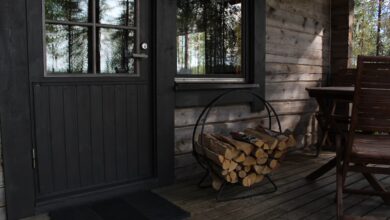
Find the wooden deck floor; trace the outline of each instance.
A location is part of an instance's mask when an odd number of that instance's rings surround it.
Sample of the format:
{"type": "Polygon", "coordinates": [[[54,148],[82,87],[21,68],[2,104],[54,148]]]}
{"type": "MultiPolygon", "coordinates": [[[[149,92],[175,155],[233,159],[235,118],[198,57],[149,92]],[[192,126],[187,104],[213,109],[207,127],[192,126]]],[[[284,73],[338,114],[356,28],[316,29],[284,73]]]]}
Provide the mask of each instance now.
{"type": "MultiPolygon", "coordinates": [[[[278,191],[272,194],[264,195],[241,200],[225,202],[216,202],[215,197],[216,193],[211,189],[200,189],[196,186],[197,180],[191,180],[156,190],[157,193],[184,209],[190,212],[193,219],[212,219],[235,220],[243,219],[247,220],[251,219],[266,220],[276,219],[291,220],[305,219],[322,220],[335,219],[336,206],[335,203],[335,191],[336,187],[334,170],[321,177],[315,182],[309,182],[305,180],[305,176],[329,160],[334,155],[331,153],[323,153],[319,158],[315,158],[296,153],[287,157],[279,170],[272,175],[272,177],[278,187],[278,191]]],[[[390,220],[390,206],[385,206],[381,198],[355,195],[346,195],[344,201],[347,215],[366,216],[372,216],[376,219],[385,219],[390,220]]],[[[348,185],[358,188],[370,187],[361,174],[351,174],[346,181],[348,185]]],[[[378,176],[386,186],[390,186],[390,176],[378,176]]]]}

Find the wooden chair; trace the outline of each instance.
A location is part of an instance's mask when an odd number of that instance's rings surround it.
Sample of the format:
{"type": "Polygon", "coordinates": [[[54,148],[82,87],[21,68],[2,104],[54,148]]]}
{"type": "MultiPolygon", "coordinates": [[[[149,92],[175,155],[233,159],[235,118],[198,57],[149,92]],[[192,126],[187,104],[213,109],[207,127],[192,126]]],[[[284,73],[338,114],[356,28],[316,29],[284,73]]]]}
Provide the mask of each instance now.
{"type": "Polygon", "coordinates": [[[390,130],[390,57],[376,57],[358,56],[358,72],[356,81],[351,123],[348,135],[347,147],[337,149],[337,211],[338,219],[343,219],[343,192],[370,195],[376,195],[381,196],[386,203],[390,204],[390,192],[386,192],[384,188],[376,179],[373,174],[390,174],[390,169],[382,165],[390,165],[390,138],[389,134],[390,130]],[[348,189],[344,186],[347,172],[361,172],[374,190],[348,189]]]}

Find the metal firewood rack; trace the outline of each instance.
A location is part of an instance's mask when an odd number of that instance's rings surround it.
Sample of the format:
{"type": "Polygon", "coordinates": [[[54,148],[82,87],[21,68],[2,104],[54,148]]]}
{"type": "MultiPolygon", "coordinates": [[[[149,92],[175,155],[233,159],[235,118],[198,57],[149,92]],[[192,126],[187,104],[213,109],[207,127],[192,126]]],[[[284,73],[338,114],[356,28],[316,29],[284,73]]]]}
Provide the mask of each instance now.
{"type": "MultiPolygon", "coordinates": [[[[228,97],[233,94],[240,94],[253,97],[256,100],[260,101],[264,106],[267,112],[269,121],[268,125],[268,129],[272,130],[272,126],[273,118],[276,122],[278,127],[276,132],[281,134],[282,132],[281,124],[278,116],[275,110],[270,103],[263,98],[257,94],[251,91],[245,90],[228,90],[213,99],[202,111],[196,122],[193,132],[192,138],[193,150],[193,154],[199,164],[205,171],[204,175],[198,183],[198,187],[203,188],[208,188],[212,186],[206,182],[210,177],[211,179],[211,174],[221,177],[221,181],[223,181],[221,188],[217,191],[216,199],[218,202],[249,198],[251,197],[273,193],[277,191],[277,187],[271,178],[269,174],[265,175],[265,179],[267,179],[272,188],[264,191],[256,192],[254,188],[264,187],[264,183],[259,183],[252,186],[248,188],[241,185],[240,182],[236,183],[230,183],[225,180],[225,178],[222,178],[221,174],[215,170],[214,166],[212,166],[212,162],[197,152],[197,144],[201,146],[204,144],[202,136],[204,132],[206,123],[209,115],[212,109],[219,103],[224,99],[228,97]],[[234,187],[241,187],[245,193],[245,195],[224,196],[226,189],[231,186],[234,187]],[[197,143],[197,137],[200,137],[198,141],[197,143]]],[[[199,147],[199,148],[203,150],[203,147],[199,147]]]]}

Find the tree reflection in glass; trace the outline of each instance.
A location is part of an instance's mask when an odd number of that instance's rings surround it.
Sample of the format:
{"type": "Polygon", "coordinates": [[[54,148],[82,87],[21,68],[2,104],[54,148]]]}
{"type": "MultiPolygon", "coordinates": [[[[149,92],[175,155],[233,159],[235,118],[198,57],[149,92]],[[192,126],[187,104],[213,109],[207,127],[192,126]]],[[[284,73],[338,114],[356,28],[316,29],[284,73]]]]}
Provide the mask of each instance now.
{"type": "Polygon", "coordinates": [[[88,22],[88,15],[89,17],[88,10],[90,2],[87,0],[46,0],[45,3],[45,15],[47,20],[65,21],[82,22],[88,22]]]}
{"type": "Polygon", "coordinates": [[[88,73],[88,28],[84,27],[64,25],[46,25],[46,49],[47,71],[54,73],[88,73]]]}
{"type": "Polygon", "coordinates": [[[177,15],[177,71],[179,75],[231,74],[237,75],[241,75],[241,34],[241,21],[242,19],[241,0],[177,0],[177,15]]]}
{"type": "Polygon", "coordinates": [[[100,64],[97,66],[100,67],[100,72],[98,69],[98,73],[105,73],[109,74],[120,73],[134,73],[134,60],[130,57],[133,52],[134,44],[134,31],[111,29],[101,28],[99,30],[100,46],[99,44],[100,52],[100,64]]]}
{"type": "Polygon", "coordinates": [[[134,46],[134,32],[132,28],[135,24],[135,0],[45,0],[46,34],[46,62],[47,72],[52,73],[79,73],[108,74],[129,73],[134,74],[134,61],[131,57],[134,46]],[[104,28],[108,25],[114,25],[114,27],[104,28]],[[93,6],[95,2],[96,7],[93,6]]]}
{"type": "Polygon", "coordinates": [[[135,1],[133,0],[100,0],[98,1],[97,1],[99,5],[99,22],[103,24],[121,25],[126,26],[134,26],[135,5],[135,1]]]}

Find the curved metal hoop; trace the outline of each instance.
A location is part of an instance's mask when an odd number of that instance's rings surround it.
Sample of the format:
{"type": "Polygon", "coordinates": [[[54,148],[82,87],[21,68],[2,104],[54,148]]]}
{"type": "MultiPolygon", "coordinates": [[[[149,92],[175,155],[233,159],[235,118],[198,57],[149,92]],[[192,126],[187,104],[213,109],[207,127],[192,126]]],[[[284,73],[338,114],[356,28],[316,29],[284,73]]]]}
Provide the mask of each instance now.
{"type": "MultiPolygon", "coordinates": [[[[197,161],[206,171],[213,170],[210,165],[208,161],[202,161],[196,150],[194,150],[197,143],[196,141],[197,133],[200,124],[202,121],[200,134],[204,133],[204,129],[209,115],[212,109],[219,103],[227,97],[235,93],[241,93],[245,95],[250,95],[260,101],[265,107],[267,111],[268,115],[269,129],[272,130],[272,117],[275,117],[278,127],[278,132],[282,134],[282,130],[280,120],[275,110],[271,104],[263,98],[257,94],[251,91],[243,90],[228,90],[215,98],[210,102],[206,106],[202,111],[196,122],[193,132],[192,139],[193,153],[197,161]]],[[[203,140],[202,135],[200,137],[200,144],[203,145],[203,140]]]]}
{"type": "MultiPolygon", "coordinates": [[[[272,120],[274,117],[278,126],[278,133],[282,133],[282,129],[281,125],[280,120],[275,110],[271,104],[263,98],[257,94],[251,91],[243,90],[230,90],[221,94],[208,103],[201,113],[197,120],[193,131],[192,140],[193,150],[193,154],[197,161],[200,165],[206,172],[205,176],[201,180],[197,186],[204,188],[209,186],[204,186],[203,184],[206,179],[210,174],[210,172],[215,175],[220,176],[219,172],[216,172],[212,165],[210,161],[203,158],[196,150],[196,145],[198,144],[203,145],[203,136],[205,128],[206,123],[209,115],[212,109],[219,103],[223,100],[230,95],[238,93],[245,95],[249,95],[260,101],[264,106],[267,112],[269,121],[268,122],[268,128],[272,131],[272,120]],[[200,127],[200,134],[199,142],[196,141],[197,133],[200,127]]],[[[237,197],[229,199],[221,199],[222,197],[221,195],[224,187],[222,187],[217,196],[217,201],[225,201],[254,196],[264,194],[264,193],[257,193],[250,196],[241,197],[237,197]]],[[[273,190],[265,193],[270,193],[274,192],[278,189],[269,176],[267,175],[266,177],[273,186],[274,188],[273,190]]],[[[222,186],[229,184],[225,181],[222,186]]],[[[202,151],[204,149],[201,147],[202,151]]]]}

